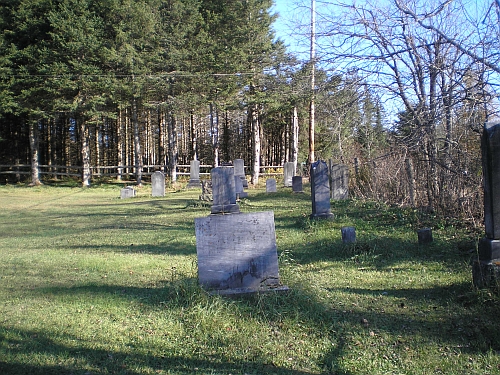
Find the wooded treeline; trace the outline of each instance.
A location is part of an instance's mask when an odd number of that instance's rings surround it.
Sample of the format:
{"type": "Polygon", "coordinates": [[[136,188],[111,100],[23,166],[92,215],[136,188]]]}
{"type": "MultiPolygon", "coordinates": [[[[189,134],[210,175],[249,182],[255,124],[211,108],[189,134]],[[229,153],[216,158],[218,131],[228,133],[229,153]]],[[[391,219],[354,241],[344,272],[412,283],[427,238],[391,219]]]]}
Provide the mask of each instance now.
{"type": "MultiPolygon", "coordinates": [[[[91,184],[91,167],[134,165],[136,183],[141,184],[143,165],[162,165],[172,181],[176,180],[177,165],[196,159],[213,166],[242,157],[256,185],[261,165],[281,165],[288,160],[303,165],[308,161],[308,103],[314,94],[316,109],[316,158],[347,164],[351,171],[351,194],[473,215],[481,211],[481,176],[479,135],[482,124],[494,113],[488,66],[461,52],[451,41],[419,25],[408,10],[413,3],[394,0],[386,4],[387,8],[366,1],[366,8],[341,6],[346,13],[334,19],[323,18],[322,36],[330,36],[327,53],[323,53],[323,64],[317,64],[314,93],[310,89],[311,64],[298,61],[273,34],[271,26],[275,17],[270,12],[271,0],[224,1],[216,0],[0,0],[0,164],[32,164],[31,184],[41,183],[38,165],[82,165],[82,185],[91,184]],[[373,75],[387,79],[374,82],[373,75]],[[328,63],[336,66],[329,71],[328,63]]],[[[435,12],[429,19],[442,27],[452,23],[453,12],[435,12]]]]}

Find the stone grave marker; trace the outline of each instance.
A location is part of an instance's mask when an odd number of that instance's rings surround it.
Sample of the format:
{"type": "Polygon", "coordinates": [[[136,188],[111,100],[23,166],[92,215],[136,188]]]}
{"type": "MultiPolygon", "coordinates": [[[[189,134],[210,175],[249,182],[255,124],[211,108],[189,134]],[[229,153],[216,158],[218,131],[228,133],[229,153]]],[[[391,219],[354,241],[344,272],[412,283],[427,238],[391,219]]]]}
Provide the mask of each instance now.
{"type": "Polygon", "coordinates": [[[348,166],[341,164],[333,164],[330,166],[331,186],[331,198],[334,200],[343,200],[348,199],[348,185],[349,175],[348,166]]]}
{"type": "Polygon", "coordinates": [[[430,228],[422,228],[417,231],[418,243],[420,245],[428,244],[433,242],[432,229],[430,228]]]}
{"type": "Polygon", "coordinates": [[[273,179],[266,179],[266,193],[273,193],[277,192],[277,188],[276,179],[272,178],[273,179]]]}
{"type": "Polygon", "coordinates": [[[202,189],[202,193],[199,197],[199,200],[208,202],[213,201],[212,188],[212,181],[210,180],[202,180],[201,183],[202,189]]]}
{"type": "Polygon", "coordinates": [[[291,187],[292,185],[292,179],[295,174],[294,167],[294,163],[292,162],[285,162],[283,167],[284,173],[284,186],[287,187],[291,187]]]}
{"type": "Polygon", "coordinates": [[[198,263],[198,275],[199,281],[203,288],[218,294],[234,294],[289,289],[280,285],[274,218],[274,214],[271,210],[264,212],[243,213],[228,215],[211,215],[207,217],[195,219],[195,228],[198,263]]]}
{"type": "Polygon", "coordinates": [[[313,219],[333,219],[333,214],[331,213],[330,196],[330,189],[328,171],[328,167],[324,161],[320,160],[312,164],[310,173],[311,179],[312,216],[310,217],[313,219]]]}
{"type": "Polygon", "coordinates": [[[243,181],[240,176],[234,176],[235,182],[235,191],[237,200],[242,198],[246,198],[248,197],[248,193],[244,191],[243,185],[243,181]]]}
{"type": "Polygon", "coordinates": [[[219,167],[213,168],[211,172],[213,204],[211,210],[211,214],[228,213],[239,213],[239,207],[236,203],[236,196],[235,183],[234,168],[229,166],[219,167]]]}
{"type": "Polygon", "coordinates": [[[346,244],[350,243],[354,243],[356,242],[356,238],[355,227],[343,227],[342,226],[341,231],[342,242],[346,244]]]}
{"type": "Polygon", "coordinates": [[[500,123],[485,123],[481,140],[484,195],[484,211],[485,237],[480,240],[478,246],[478,259],[473,262],[473,282],[476,287],[481,288],[485,287],[492,288],[499,288],[500,282],[500,123]]]}
{"type": "Polygon", "coordinates": [[[248,181],[246,180],[244,168],[244,160],[242,159],[236,159],[233,161],[234,171],[234,175],[240,177],[241,181],[242,179],[243,188],[248,188],[248,181]]]}
{"type": "Polygon", "coordinates": [[[155,197],[164,197],[165,195],[165,177],[164,173],[160,171],[156,171],[151,175],[152,189],[152,196],[155,197]]]}
{"type": "Polygon", "coordinates": [[[292,192],[295,193],[303,193],[303,181],[302,176],[293,176],[292,181],[292,192]]]}
{"type": "Polygon", "coordinates": [[[190,165],[190,179],[186,187],[189,189],[196,188],[200,188],[201,184],[200,179],[200,161],[196,160],[191,160],[190,165]]]}
{"type": "Polygon", "coordinates": [[[121,189],[120,192],[120,198],[123,199],[132,198],[136,196],[136,191],[133,187],[129,186],[126,187],[121,189]]]}

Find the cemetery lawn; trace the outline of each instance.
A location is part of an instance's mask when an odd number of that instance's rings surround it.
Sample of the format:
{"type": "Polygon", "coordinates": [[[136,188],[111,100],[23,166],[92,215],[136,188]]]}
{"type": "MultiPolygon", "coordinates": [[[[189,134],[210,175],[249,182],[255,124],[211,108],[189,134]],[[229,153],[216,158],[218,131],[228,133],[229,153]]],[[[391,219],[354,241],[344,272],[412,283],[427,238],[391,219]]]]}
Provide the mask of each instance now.
{"type": "Polygon", "coordinates": [[[240,203],[241,212],[274,210],[281,282],[291,288],[288,293],[228,298],[209,295],[198,286],[194,218],[208,216],[211,207],[198,200],[199,190],[168,189],[166,197],[152,199],[149,185],[138,190],[137,198],[119,199],[121,185],[106,184],[86,189],[64,186],[0,186],[0,374],[182,374],[273,374],[294,375],[317,374],[500,374],[500,300],[493,292],[473,289],[470,261],[475,257],[475,243],[483,234],[483,228],[472,225],[467,218],[443,220],[408,208],[389,207],[379,203],[355,200],[332,202],[333,221],[311,221],[310,187],[304,186],[306,194],[294,194],[280,187],[276,194],[266,194],[264,189],[249,189],[249,198],[240,203]],[[434,243],[419,247],[415,230],[424,226],[433,228],[434,243]],[[342,226],[356,226],[357,243],[344,246],[340,233],[342,226]]]}

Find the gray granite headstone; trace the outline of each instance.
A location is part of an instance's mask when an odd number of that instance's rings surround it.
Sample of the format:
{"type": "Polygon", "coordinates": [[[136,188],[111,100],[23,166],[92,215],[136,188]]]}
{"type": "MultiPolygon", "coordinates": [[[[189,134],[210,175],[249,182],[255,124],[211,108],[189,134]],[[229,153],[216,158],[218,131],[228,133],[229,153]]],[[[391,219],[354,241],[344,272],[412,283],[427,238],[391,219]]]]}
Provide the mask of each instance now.
{"type": "Polygon", "coordinates": [[[292,181],[292,189],[293,193],[303,193],[303,181],[302,176],[293,176],[292,181]]]}
{"type": "Polygon", "coordinates": [[[161,197],[165,196],[165,177],[164,173],[160,171],[157,171],[152,174],[151,178],[152,186],[152,196],[155,197],[161,197]]]}
{"type": "Polygon", "coordinates": [[[132,198],[136,196],[136,192],[134,188],[129,186],[129,187],[122,188],[120,191],[120,198],[123,199],[132,198]]]}
{"type": "Polygon", "coordinates": [[[341,231],[342,242],[347,244],[356,242],[356,238],[355,227],[343,227],[342,226],[341,231]]]}
{"type": "Polygon", "coordinates": [[[211,215],[207,217],[195,219],[195,227],[199,282],[205,289],[231,293],[256,292],[272,288],[280,287],[274,218],[274,214],[271,210],[264,212],[243,213],[231,215],[211,215]]]}
{"type": "Polygon", "coordinates": [[[311,218],[326,219],[333,219],[333,214],[331,213],[330,196],[330,189],[328,171],[328,167],[324,161],[319,160],[311,165],[311,170],[310,174],[311,178],[312,213],[311,218]]]}
{"type": "Polygon", "coordinates": [[[187,186],[188,189],[195,188],[200,188],[201,184],[200,179],[200,161],[196,160],[192,160],[190,163],[190,179],[187,186]]]}
{"type": "Polygon", "coordinates": [[[234,176],[235,182],[235,189],[237,200],[242,198],[246,198],[248,197],[248,193],[244,191],[243,185],[243,181],[240,176],[234,176]]]}
{"type": "Polygon", "coordinates": [[[229,166],[219,167],[213,168],[211,172],[213,204],[211,210],[211,214],[234,213],[239,213],[239,207],[236,203],[236,196],[234,172],[234,168],[229,166]]]}
{"type": "Polygon", "coordinates": [[[331,198],[334,200],[343,200],[348,199],[348,185],[349,175],[348,166],[341,164],[333,164],[330,169],[331,183],[331,198]]]}
{"type": "Polygon", "coordinates": [[[272,193],[277,192],[277,186],[276,179],[267,179],[266,182],[266,193],[272,193]]]}
{"type": "Polygon", "coordinates": [[[236,159],[233,161],[234,171],[234,175],[239,177],[242,181],[243,187],[246,188],[248,187],[248,181],[246,180],[244,168],[244,160],[242,159],[236,159]]]}
{"type": "Polygon", "coordinates": [[[292,185],[292,179],[295,174],[294,165],[294,163],[292,162],[285,162],[283,167],[284,171],[284,186],[287,187],[291,187],[292,185]]]}

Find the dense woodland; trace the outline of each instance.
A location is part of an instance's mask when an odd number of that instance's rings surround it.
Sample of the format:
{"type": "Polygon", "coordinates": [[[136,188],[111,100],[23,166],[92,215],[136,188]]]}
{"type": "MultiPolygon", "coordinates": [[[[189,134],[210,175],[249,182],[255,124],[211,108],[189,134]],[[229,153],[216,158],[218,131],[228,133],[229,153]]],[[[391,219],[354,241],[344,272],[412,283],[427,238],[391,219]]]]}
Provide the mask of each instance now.
{"type": "MultiPolygon", "coordinates": [[[[0,5],[0,165],[31,164],[30,184],[41,184],[40,166],[79,166],[82,186],[90,186],[94,167],[112,166],[120,178],[130,168],[138,185],[143,181],[144,165],[165,170],[172,182],[177,179],[178,166],[197,158],[203,164],[215,166],[239,158],[244,159],[253,184],[258,184],[261,166],[279,166],[288,161],[296,162],[298,173],[306,173],[310,153],[308,126],[311,98],[315,104],[315,158],[349,165],[351,194],[476,218],[482,211],[480,135],[482,125],[496,114],[491,72],[495,72],[498,49],[486,39],[474,40],[475,45],[483,47],[483,55],[463,52],[454,42],[467,43],[456,27],[457,8],[445,7],[429,13],[424,26],[413,12],[414,1],[393,0],[384,5],[366,3],[366,8],[342,6],[343,16],[323,18],[323,60],[303,62],[287,51],[283,41],[275,39],[272,28],[271,0],[1,0],[0,5]],[[314,91],[310,89],[312,66],[316,66],[314,91]],[[439,25],[439,33],[428,26],[439,25]]],[[[484,10],[484,28],[497,25],[496,13],[484,10]]],[[[14,182],[15,174],[0,175],[1,182],[14,182]]],[[[480,35],[498,36],[498,30],[480,30],[480,35]]],[[[417,12],[427,11],[419,6],[417,12]]]]}

